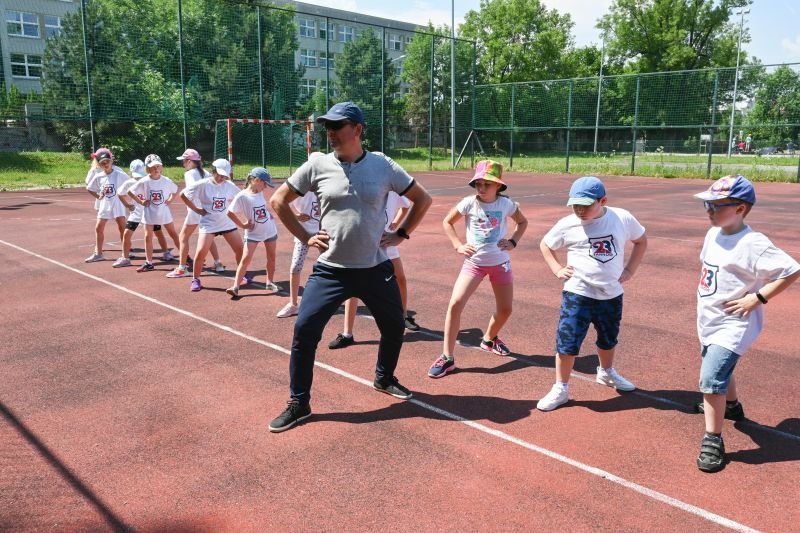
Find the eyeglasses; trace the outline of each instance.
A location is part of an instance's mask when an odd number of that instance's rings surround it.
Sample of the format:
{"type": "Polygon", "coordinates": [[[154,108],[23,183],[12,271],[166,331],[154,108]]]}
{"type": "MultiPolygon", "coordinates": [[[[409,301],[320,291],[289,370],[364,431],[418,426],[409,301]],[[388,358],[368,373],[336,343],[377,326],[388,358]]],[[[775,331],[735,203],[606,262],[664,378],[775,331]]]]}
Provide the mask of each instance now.
{"type": "Polygon", "coordinates": [[[324,125],[326,130],[332,130],[337,131],[341,129],[347,125],[351,125],[354,123],[344,120],[346,121],[326,121],[324,125]]]}
{"type": "Polygon", "coordinates": [[[724,207],[735,206],[742,205],[739,203],[733,203],[715,204],[708,201],[704,201],[703,203],[705,210],[711,210],[715,212],[719,210],[724,207]]]}

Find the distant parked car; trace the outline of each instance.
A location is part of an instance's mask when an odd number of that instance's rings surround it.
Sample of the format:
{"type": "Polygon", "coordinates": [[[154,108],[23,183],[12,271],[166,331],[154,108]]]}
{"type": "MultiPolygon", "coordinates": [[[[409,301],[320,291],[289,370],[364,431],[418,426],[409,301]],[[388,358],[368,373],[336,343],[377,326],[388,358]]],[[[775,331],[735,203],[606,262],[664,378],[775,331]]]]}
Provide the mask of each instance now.
{"type": "Polygon", "coordinates": [[[764,147],[757,150],[757,153],[762,156],[770,155],[780,153],[782,153],[782,150],[780,148],[772,146],[768,146],[770,147],[764,147]]]}

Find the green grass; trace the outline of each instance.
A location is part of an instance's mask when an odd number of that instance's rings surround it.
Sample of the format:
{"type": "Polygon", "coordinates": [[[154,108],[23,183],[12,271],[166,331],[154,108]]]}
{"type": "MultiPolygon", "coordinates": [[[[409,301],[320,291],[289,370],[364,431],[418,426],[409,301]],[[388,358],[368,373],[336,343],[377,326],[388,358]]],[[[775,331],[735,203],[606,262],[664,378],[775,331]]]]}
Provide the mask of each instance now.
{"type": "MultiPolygon", "coordinates": [[[[19,153],[0,153],[0,191],[37,188],[82,187],[91,161],[78,154],[50,152],[23,152],[19,153]]],[[[797,181],[798,158],[786,156],[778,157],[738,156],[728,158],[724,155],[715,155],[712,159],[712,178],[734,173],[740,173],[755,181],[797,181]]],[[[706,178],[707,156],[649,153],[637,155],[635,175],[671,178],[706,178]]],[[[573,154],[570,158],[570,174],[631,175],[631,154],[573,154]]],[[[563,154],[515,155],[513,163],[513,171],[544,173],[565,173],[565,159],[563,154]]],[[[391,153],[392,157],[410,173],[429,171],[427,148],[396,150],[391,153]]],[[[450,153],[443,149],[434,149],[432,171],[450,171],[450,153]]],[[[184,169],[177,165],[166,166],[163,173],[181,184],[184,169]]],[[[257,163],[241,161],[234,167],[234,175],[237,180],[243,179],[246,171],[257,163]]],[[[275,178],[282,178],[289,175],[289,166],[268,165],[275,178]]],[[[469,167],[470,159],[467,153],[459,166],[462,170],[469,167]]],[[[509,157],[491,156],[508,166],[509,157]]]]}

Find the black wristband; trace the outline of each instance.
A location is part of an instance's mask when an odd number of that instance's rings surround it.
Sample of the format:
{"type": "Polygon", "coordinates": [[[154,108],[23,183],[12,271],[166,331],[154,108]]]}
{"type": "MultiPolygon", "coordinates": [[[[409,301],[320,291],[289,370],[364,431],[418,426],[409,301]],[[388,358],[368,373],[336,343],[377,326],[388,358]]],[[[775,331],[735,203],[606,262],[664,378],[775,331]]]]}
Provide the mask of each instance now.
{"type": "Polygon", "coordinates": [[[768,300],[758,291],[756,291],[755,294],[759,301],[763,304],[767,304],[768,302],[768,300]]]}
{"type": "Polygon", "coordinates": [[[512,238],[507,239],[507,241],[511,243],[512,243],[514,248],[518,247],[517,246],[517,242],[512,238]]]}
{"type": "Polygon", "coordinates": [[[410,239],[410,237],[409,235],[404,228],[399,228],[396,230],[396,234],[401,237],[405,239],[410,239]]]}

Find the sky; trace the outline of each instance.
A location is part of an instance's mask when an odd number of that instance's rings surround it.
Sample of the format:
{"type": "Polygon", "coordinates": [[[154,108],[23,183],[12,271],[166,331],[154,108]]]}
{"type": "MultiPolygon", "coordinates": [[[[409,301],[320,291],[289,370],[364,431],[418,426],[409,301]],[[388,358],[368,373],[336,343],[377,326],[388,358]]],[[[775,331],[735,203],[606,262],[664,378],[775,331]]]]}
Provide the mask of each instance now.
{"type": "MultiPolygon", "coordinates": [[[[742,44],[742,52],[757,57],[765,64],[800,62],[800,3],[796,0],[755,0],[744,20],[744,26],[749,31],[751,42],[742,44]]],[[[450,25],[452,0],[408,0],[404,2],[395,0],[302,0],[308,3],[425,25],[430,21],[435,25],[450,25]]],[[[612,0],[543,0],[546,6],[571,15],[574,24],[573,35],[578,46],[601,43],[599,32],[595,27],[597,20],[606,13],[612,0]]],[[[471,10],[479,10],[480,0],[455,0],[455,13],[456,27],[463,21],[465,13],[471,10]]]]}

